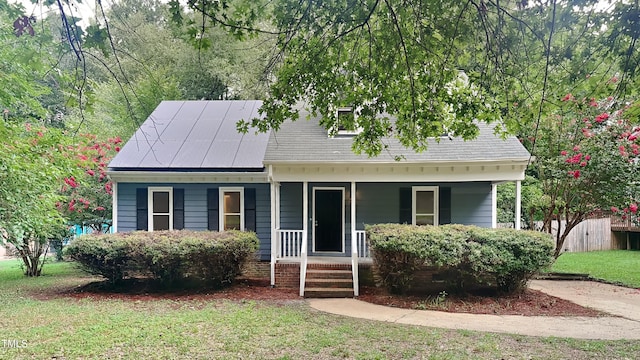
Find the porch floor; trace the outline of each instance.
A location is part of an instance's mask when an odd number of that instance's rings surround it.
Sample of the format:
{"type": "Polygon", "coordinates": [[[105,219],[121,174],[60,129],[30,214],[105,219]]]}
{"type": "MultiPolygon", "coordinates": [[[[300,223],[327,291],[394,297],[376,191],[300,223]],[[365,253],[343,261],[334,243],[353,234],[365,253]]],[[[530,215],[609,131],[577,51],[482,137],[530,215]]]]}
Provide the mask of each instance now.
{"type": "MultiPolygon", "coordinates": [[[[351,257],[327,256],[307,256],[307,264],[351,264],[351,257]]],[[[275,262],[285,264],[292,263],[300,263],[300,258],[289,258],[285,259],[281,259],[275,262]]],[[[372,264],[372,259],[368,258],[359,258],[358,261],[359,264],[372,264]]]]}

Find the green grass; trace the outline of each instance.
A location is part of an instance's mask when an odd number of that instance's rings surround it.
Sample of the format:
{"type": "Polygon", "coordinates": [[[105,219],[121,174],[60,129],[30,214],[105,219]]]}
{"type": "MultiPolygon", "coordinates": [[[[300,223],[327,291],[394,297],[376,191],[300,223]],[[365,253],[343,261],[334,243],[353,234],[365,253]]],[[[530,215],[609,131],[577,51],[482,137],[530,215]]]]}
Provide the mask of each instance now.
{"type": "Polygon", "coordinates": [[[595,278],[601,279],[612,282],[619,283],[636,288],[640,288],[640,251],[620,250],[613,250],[609,251],[599,251],[579,253],[565,253],[560,256],[550,270],[554,272],[575,273],[586,273],[595,278]]]}
{"type": "Polygon", "coordinates": [[[101,359],[105,358],[142,359],[241,359],[245,358],[266,359],[487,359],[586,359],[599,358],[616,359],[635,358],[640,351],[640,341],[595,341],[534,337],[441,329],[377,322],[330,315],[313,310],[303,301],[278,302],[159,299],[131,300],[96,298],[77,299],[64,294],[72,288],[96,280],[79,272],[70,263],[53,263],[45,266],[43,276],[39,278],[24,278],[16,261],[0,262],[0,359],[101,359]],[[3,340],[14,340],[24,348],[3,346],[3,340]]]}

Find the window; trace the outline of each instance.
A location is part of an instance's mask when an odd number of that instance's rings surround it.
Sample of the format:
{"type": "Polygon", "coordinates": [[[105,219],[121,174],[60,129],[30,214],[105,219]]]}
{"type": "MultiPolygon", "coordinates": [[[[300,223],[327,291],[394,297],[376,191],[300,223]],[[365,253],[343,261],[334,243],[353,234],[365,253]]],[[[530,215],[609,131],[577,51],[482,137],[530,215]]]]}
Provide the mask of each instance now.
{"type": "Polygon", "coordinates": [[[337,110],[336,118],[337,116],[337,130],[334,134],[341,135],[355,135],[359,134],[363,129],[357,126],[356,117],[352,107],[340,107],[337,110]]]}
{"type": "Polygon", "coordinates": [[[148,192],[148,209],[149,213],[148,220],[148,227],[149,231],[160,230],[173,230],[173,189],[170,187],[149,187],[148,192]]]}
{"type": "Polygon", "coordinates": [[[244,188],[219,188],[219,199],[220,219],[219,217],[220,230],[229,230],[233,229],[238,230],[244,230],[245,226],[244,211],[244,188]]]}
{"type": "Polygon", "coordinates": [[[434,186],[418,186],[412,188],[412,225],[438,225],[438,216],[437,212],[438,206],[438,187],[434,186]]]}

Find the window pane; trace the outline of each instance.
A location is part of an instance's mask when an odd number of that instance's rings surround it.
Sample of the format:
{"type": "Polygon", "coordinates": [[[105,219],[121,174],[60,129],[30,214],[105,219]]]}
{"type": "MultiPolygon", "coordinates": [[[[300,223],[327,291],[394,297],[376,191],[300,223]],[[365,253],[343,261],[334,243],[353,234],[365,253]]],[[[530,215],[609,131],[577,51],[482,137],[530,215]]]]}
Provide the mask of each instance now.
{"type": "Polygon", "coordinates": [[[416,191],[416,214],[434,214],[434,191],[416,191]]]}
{"type": "Polygon", "coordinates": [[[153,230],[169,230],[169,215],[154,215],[153,218],[153,230]]]}
{"type": "Polygon", "coordinates": [[[225,215],[224,219],[225,224],[224,225],[224,230],[229,230],[233,229],[238,230],[242,230],[240,227],[240,215],[225,215]]]}
{"type": "Polygon", "coordinates": [[[169,213],[169,192],[153,192],[153,212],[156,213],[169,213]]]}
{"type": "Polygon", "coordinates": [[[224,195],[224,213],[232,213],[239,214],[240,212],[240,192],[225,192],[224,195]]]}
{"type": "Polygon", "coordinates": [[[434,225],[434,216],[430,215],[417,215],[416,218],[416,225],[434,225]]]}

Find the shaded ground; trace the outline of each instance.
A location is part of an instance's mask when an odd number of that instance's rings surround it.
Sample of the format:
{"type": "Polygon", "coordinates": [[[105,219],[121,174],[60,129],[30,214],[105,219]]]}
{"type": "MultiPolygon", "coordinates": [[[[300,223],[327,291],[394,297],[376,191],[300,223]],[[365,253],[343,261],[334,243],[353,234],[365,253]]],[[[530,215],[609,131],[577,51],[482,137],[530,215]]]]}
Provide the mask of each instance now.
{"type": "MultiPolygon", "coordinates": [[[[539,316],[603,316],[601,312],[549,295],[537,290],[528,290],[523,294],[498,297],[490,294],[461,297],[450,295],[424,297],[391,295],[378,288],[362,287],[359,300],[375,304],[407,309],[426,310],[479,314],[510,315],[539,316]]],[[[186,289],[167,292],[156,288],[153,284],[139,280],[127,283],[117,288],[107,287],[105,282],[95,282],[72,288],[56,287],[39,292],[32,296],[44,300],[53,298],[94,299],[120,299],[130,301],[146,301],[162,299],[177,300],[210,300],[221,299],[235,301],[271,301],[277,303],[286,303],[294,301],[302,301],[296,289],[270,288],[268,280],[256,279],[244,279],[225,289],[186,289]]]]}

